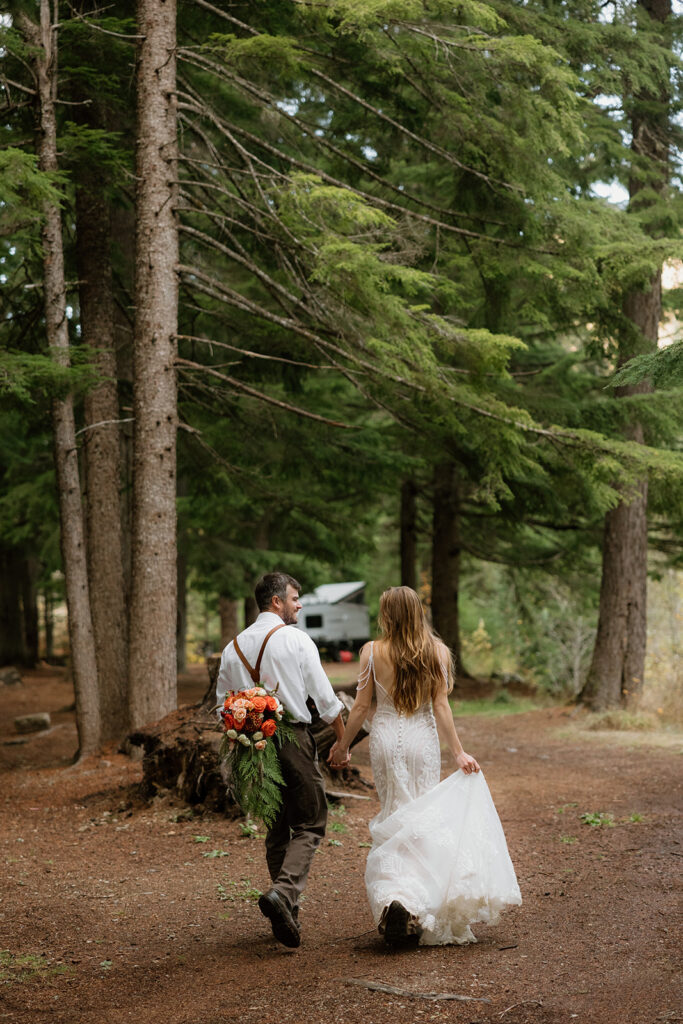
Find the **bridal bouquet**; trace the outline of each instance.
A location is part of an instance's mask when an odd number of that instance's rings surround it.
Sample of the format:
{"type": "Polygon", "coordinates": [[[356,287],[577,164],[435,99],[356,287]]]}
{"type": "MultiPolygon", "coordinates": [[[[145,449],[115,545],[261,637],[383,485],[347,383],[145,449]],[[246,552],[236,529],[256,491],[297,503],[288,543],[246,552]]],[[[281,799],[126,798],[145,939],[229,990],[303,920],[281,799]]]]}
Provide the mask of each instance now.
{"type": "Polygon", "coordinates": [[[231,778],[231,787],[237,801],[245,814],[261,819],[267,829],[274,823],[282,802],[281,787],[284,783],[278,757],[278,749],[284,741],[295,738],[289,716],[276,696],[276,691],[269,691],[262,687],[257,686],[247,690],[227,693],[220,715],[224,725],[225,732],[220,751],[221,757],[228,761],[231,778]]]}

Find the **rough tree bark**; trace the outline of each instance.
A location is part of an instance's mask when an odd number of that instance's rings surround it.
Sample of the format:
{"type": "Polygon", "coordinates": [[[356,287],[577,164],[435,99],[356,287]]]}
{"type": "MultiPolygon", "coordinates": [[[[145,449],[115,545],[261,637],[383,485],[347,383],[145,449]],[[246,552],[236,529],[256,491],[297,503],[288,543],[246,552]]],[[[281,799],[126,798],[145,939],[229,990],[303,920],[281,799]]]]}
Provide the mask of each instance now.
{"type": "Polygon", "coordinates": [[[416,543],[417,539],[416,520],[416,503],[417,489],[413,480],[409,479],[404,481],[401,487],[400,522],[400,571],[401,585],[417,590],[416,564],[416,543]]]}
{"type": "Polygon", "coordinates": [[[459,624],[459,585],[461,546],[459,528],[459,496],[456,467],[452,462],[437,464],[434,474],[433,496],[432,577],[432,626],[452,651],[457,677],[464,674],[461,652],[459,624]]]}
{"type": "Polygon", "coordinates": [[[177,577],[176,639],[176,664],[178,673],[185,672],[187,665],[186,649],[187,645],[187,575],[188,567],[186,554],[179,543],[178,548],[176,565],[177,577]]]}
{"type": "Polygon", "coordinates": [[[135,213],[131,208],[119,205],[110,208],[114,278],[114,320],[113,327],[117,377],[121,399],[121,421],[119,433],[122,476],[122,488],[120,499],[125,593],[127,605],[130,596],[132,551],[131,546],[132,530],[133,452],[132,393],[133,389],[134,287],[135,245],[135,213]]]}
{"type": "Polygon", "coordinates": [[[178,294],[178,235],[176,215],[177,147],[176,120],[176,0],[137,0],[137,28],[142,39],[137,53],[137,208],[134,367],[134,414],[135,418],[129,682],[131,726],[135,728],[168,714],[176,705],[176,452],[177,396],[175,370],[178,294]]]}
{"type": "MultiPolygon", "coordinates": [[[[85,536],[72,394],[54,402],[52,408],[56,472],[59,497],[62,560],[65,577],[71,660],[74,683],[80,756],[94,751],[100,743],[100,717],[94,637],[91,616],[85,545],[85,536]]],[[[34,49],[34,65],[39,103],[40,126],[38,148],[41,169],[51,172],[58,170],[55,104],[57,88],[57,30],[51,21],[49,0],[40,0],[40,27],[21,14],[16,20],[34,49]]],[[[70,366],[69,344],[61,216],[59,207],[47,203],[42,237],[46,334],[52,357],[63,366],[70,366]]]]}
{"type": "Polygon", "coordinates": [[[109,202],[87,170],[81,170],[76,196],[77,265],[79,280],[81,339],[93,352],[101,382],[85,396],[84,464],[87,502],[87,548],[91,609],[94,629],[103,742],[123,738],[128,730],[127,671],[127,629],[123,564],[123,544],[120,507],[121,475],[119,412],[114,345],[114,296],[110,255],[111,241],[109,202]]]}
{"type": "MultiPolygon", "coordinates": [[[[647,482],[644,478],[605,518],[598,628],[591,663],[579,700],[596,710],[625,706],[641,692],[645,672],[647,597],[647,482]]],[[[668,178],[668,147],[669,143],[668,82],[664,82],[658,95],[646,90],[632,98],[633,161],[629,185],[630,209],[642,209],[652,202],[651,193],[664,193],[668,178]],[[644,157],[649,167],[648,177],[644,178],[640,164],[644,157]],[[644,200],[639,195],[646,186],[650,191],[644,200]]],[[[661,271],[657,271],[644,290],[634,290],[624,298],[623,309],[625,324],[619,340],[618,366],[622,365],[636,355],[656,350],[661,312],[661,271]]],[[[671,0],[639,0],[638,6],[655,20],[664,23],[671,15],[671,0]]],[[[616,388],[617,397],[651,392],[650,382],[616,388]]],[[[643,431],[640,423],[634,421],[627,432],[628,439],[643,443],[643,431]]]]}

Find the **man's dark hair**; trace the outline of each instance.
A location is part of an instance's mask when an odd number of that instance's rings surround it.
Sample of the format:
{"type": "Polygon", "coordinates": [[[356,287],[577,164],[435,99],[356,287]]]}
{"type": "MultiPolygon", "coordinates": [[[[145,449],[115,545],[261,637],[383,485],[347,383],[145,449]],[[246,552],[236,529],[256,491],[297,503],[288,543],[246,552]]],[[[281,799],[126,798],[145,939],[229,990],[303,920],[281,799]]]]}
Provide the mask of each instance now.
{"type": "Polygon", "coordinates": [[[256,583],[254,594],[257,605],[260,612],[268,610],[274,596],[278,596],[283,602],[286,598],[287,587],[291,586],[299,592],[302,586],[292,576],[282,572],[277,571],[264,574],[256,583]]]}

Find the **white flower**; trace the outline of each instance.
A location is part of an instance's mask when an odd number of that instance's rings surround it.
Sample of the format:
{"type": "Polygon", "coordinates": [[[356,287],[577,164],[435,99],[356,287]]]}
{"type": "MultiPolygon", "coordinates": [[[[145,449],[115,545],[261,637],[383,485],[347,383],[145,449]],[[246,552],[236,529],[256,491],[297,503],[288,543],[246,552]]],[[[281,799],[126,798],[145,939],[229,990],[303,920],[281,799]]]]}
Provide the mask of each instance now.
{"type": "Polygon", "coordinates": [[[266,739],[261,739],[255,743],[255,747],[258,751],[262,750],[266,747],[267,743],[266,739]]]}
{"type": "Polygon", "coordinates": [[[240,734],[238,737],[238,742],[244,746],[250,746],[251,744],[249,737],[244,734],[240,734]]]}
{"type": "Polygon", "coordinates": [[[226,733],[229,739],[233,740],[233,741],[237,739],[238,735],[237,731],[233,729],[229,729],[226,733]]]}
{"type": "Polygon", "coordinates": [[[256,742],[262,740],[264,734],[260,731],[256,731],[258,732],[254,732],[252,736],[252,740],[256,742]]]}

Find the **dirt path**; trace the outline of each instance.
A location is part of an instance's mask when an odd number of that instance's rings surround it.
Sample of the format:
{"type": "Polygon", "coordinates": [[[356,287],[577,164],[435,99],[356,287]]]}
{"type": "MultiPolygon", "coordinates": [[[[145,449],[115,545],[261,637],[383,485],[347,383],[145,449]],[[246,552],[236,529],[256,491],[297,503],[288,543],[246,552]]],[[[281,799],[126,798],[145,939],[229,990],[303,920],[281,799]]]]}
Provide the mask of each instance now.
{"type": "MultiPolygon", "coordinates": [[[[25,1024],[119,1024],[139,1020],[149,1024],[205,1024],[279,1022],[362,1024],[445,1021],[461,1024],[554,1024],[558,1023],[639,1024],[683,1020],[681,993],[677,983],[676,884],[683,854],[680,830],[680,756],[677,750],[602,741],[574,730],[566,710],[554,709],[496,718],[472,717],[458,722],[465,745],[482,763],[504,827],[525,903],[494,927],[476,926],[477,945],[387,952],[373,928],[362,885],[369,821],[377,801],[350,800],[331,814],[331,830],[314,863],[302,913],[303,945],[295,952],[276,945],[254,903],[255,891],[267,885],[262,841],[241,835],[240,824],[207,814],[190,818],[185,808],[164,797],[144,807],[134,795],[140,767],[115,752],[75,768],[66,767],[76,744],[74,728],[69,685],[43,672],[27,678],[23,687],[0,687],[0,857],[0,1020],[25,1024]],[[16,744],[12,716],[31,709],[52,711],[54,731],[16,744]],[[413,993],[455,994],[468,1000],[432,1000],[368,989],[374,982],[413,993]],[[587,825],[580,820],[584,812],[612,814],[615,826],[587,825]]],[[[368,777],[366,742],[357,749],[355,761],[368,777]]],[[[191,679],[181,697],[193,698],[191,679]]]]}

